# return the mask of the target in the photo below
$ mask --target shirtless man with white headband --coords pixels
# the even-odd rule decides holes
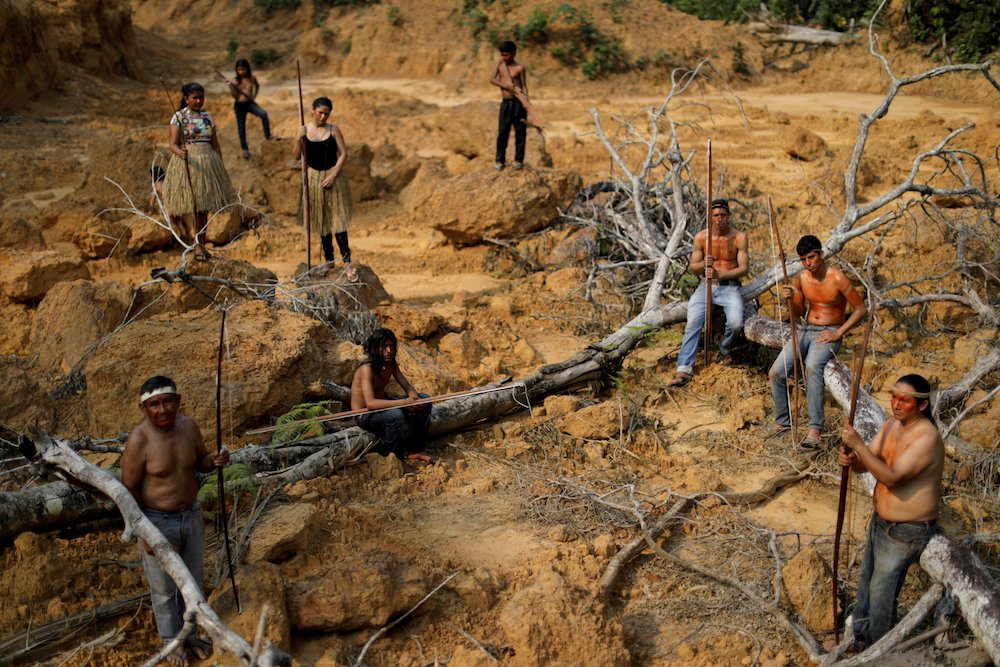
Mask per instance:
[[[209,473],[229,463],[229,453],[224,447],[215,455],[207,450],[199,427],[191,417],[178,415],[181,398],[172,379],[154,375],[141,386],[139,407],[147,418],[129,434],[121,462],[122,480],[148,518],[153,522],[184,561],[197,583],[202,585],[204,552],[203,521],[197,497],[198,483],[195,472]],[[166,645],[183,627],[184,601],[172,579],[161,568],[148,545],[140,540],[140,553],[152,595],[152,605],[159,634]],[[182,667],[187,664],[189,650],[198,659],[208,658],[210,646],[193,637],[181,648],[167,657],[168,664]]]

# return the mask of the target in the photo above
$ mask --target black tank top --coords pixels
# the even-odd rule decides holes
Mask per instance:
[[[338,151],[336,142],[332,133],[326,140],[314,142],[306,138],[306,161],[308,166],[313,169],[321,171],[325,171],[331,168],[336,164],[338,157]]]

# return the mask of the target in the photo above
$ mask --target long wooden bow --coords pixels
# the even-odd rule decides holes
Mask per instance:
[[[307,144],[307,137],[303,136],[301,143],[301,164],[304,199],[303,209],[306,235],[306,247],[307,271],[311,270],[311,208],[309,192],[308,171],[306,152]],[[301,127],[305,125],[304,107],[301,78],[300,60],[296,57],[296,68],[298,91],[298,102]]]
[[[842,465],[834,541],[832,596],[832,605],[835,628],[835,641],[839,644],[841,623],[838,604],[839,592],[839,572],[840,546],[846,506],[847,491],[850,484],[851,465]],[[861,379],[866,355],[872,330],[874,325],[874,313],[869,313],[869,320],[866,326],[860,349],[855,356],[852,381],[850,392],[848,423],[853,427]]]
[[[799,371],[801,367],[801,350],[796,331],[796,319],[793,307],[793,298],[788,298],[787,303],[789,314],[791,344],[793,355],[793,384],[792,391],[793,397],[791,415],[792,434],[793,442],[798,443],[799,382]],[[777,224],[772,217],[772,206],[770,196],[767,196],[767,205],[768,219],[773,231],[783,273],[784,284],[788,285],[789,281],[785,256]]]
[[[707,145],[707,203],[706,246],[705,251],[706,257],[712,254],[712,206],[713,194],[712,171],[712,149],[711,140],[708,140]],[[707,275],[708,264],[706,259],[706,273],[705,282],[706,288],[705,339],[705,365],[709,366],[711,355],[712,333],[712,293],[711,280]]]
[[[226,506],[223,467],[218,467],[217,472],[217,482],[220,511],[229,576],[232,586],[237,612],[241,613],[241,605],[233,567],[233,560],[231,555]],[[221,401],[222,369],[225,335],[226,310],[222,309],[219,344],[218,348],[216,390],[216,435],[217,453],[222,451]]]

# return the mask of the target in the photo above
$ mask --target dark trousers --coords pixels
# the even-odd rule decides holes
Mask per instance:
[[[506,152],[511,128],[513,127],[515,138],[515,162],[524,162],[527,130],[527,126],[524,122],[527,116],[525,109],[517,98],[503,100],[500,107],[499,116],[498,133],[496,145],[496,163],[506,163]]]
[[[241,147],[244,151],[248,150],[248,146],[246,138],[246,119],[248,114],[252,114],[260,118],[262,122],[264,136],[266,140],[271,138],[268,114],[260,106],[253,102],[234,102],[234,112],[236,117],[238,134]]]
[[[348,233],[346,232],[339,232],[334,235],[327,234],[321,236],[321,240],[325,261],[330,262],[334,261],[334,252],[333,241],[335,237],[340,252],[343,263],[349,263],[351,260],[351,253],[348,240]]]
[[[418,405],[414,411],[405,408],[393,409],[359,415],[356,420],[359,427],[383,439],[383,445],[375,450],[378,454],[387,455],[394,452],[401,460],[408,451],[420,452],[426,448],[428,431],[431,417],[431,404]],[[408,444],[404,440],[404,427],[409,424],[411,432]],[[420,393],[420,398],[428,398],[427,394]],[[406,397],[399,397],[391,400],[401,400]]]

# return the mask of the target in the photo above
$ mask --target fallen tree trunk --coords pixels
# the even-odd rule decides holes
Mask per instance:
[[[54,442],[45,436],[35,440],[37,450],[43,461],[69,473],[75,478],[98,489],[112,499],[125,519],[128,534],[134,533],[148,544],[163,569],[175,582],[184,600],[187,613],[193,615],[195,622],[208,633],[217,649],[231,653],[243,664],[251,664],[253,649],[247,641],[228,628],[209,605],[201,589],[201,583],[195,580],[181,558],[162,534],[144,514],[129,491],[110,472],[87,462],[66,443]],[[262,667],[291,664],[291,658],[279,649],[269,645],[256,657],[256,663]]]
[[[850,42],[854,39],[852,35],[833,31],[792,25],[778,25],[756,22],[747,25],[765,44],[782,43],[796,43],[812,45],[838,45]]]

